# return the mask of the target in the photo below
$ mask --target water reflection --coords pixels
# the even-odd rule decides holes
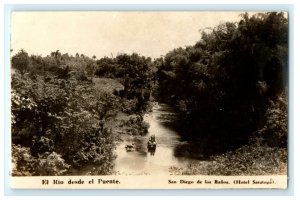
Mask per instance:
[[[152,157],[153,156],[155,155],[156,148],[149,148],[148,146],[148,151]]]

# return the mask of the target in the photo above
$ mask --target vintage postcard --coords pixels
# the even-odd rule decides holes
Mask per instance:
[[[288,12],[279,11],[265,12],[182,12],[121,12],[88,11],[74,12],[11,12],[11,159],[10,188],[25,189],[39,188],[44,189],[167,189],[275,188],[286,189],[288,180],[288,51]]]

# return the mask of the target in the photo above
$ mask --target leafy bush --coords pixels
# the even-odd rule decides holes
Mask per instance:
[[[30,176],[35,175],[36,171],[36,162],[37,164],[36,158],[31,155],[30,148],[26,147],[22,147],[21,145],[16,145],[12,144],[12,175],[15,176]]]
[[[122,101],[122,110],[124,113],[131,114],[135,113],[136,109],[137,111],[137,106],[138,102],[137,99],[131,99],[133,100],[128,100]]]
[[[37,156],[39,155],[37,154],[42,154],[47,152],[50,153],[54,151],[54,145],[53,140],[50,139],[46,137],[42,136],[39,138],[34,137],[33,144],[31,148],[31,151],[32,155]]]
[[[37,163],[36,169],[35,169],[39,176],[56,176],[63,175],[67,173],[69,168],[70,168],[70,165],[66,164],[64,159],[60,155],[55,152],[51,152],[53,153],[45,153],[38,158]]]
[[[55,152],[49,153],[48,152],[40,155],[37,157],[32,156],[31,151],[30,153],[30,148],[26,147],[22,147],[21,145],[14,145],[13,143],[12,148],[12,175],[15,176],[48,176],[63,175],[67,173],[70,166],[62,159],[60,155]]]
[[[111,132],[110,132],[106,129],[101,132],[98,133],[101,134],[101,137],[94,135],[89,134],[89,135],[85,134],[84,139],[81,140],[81,145],[76,149],[72,149],[72,154],[67,155],[75,167],[80,167],[91,164],[96,165],[103,165],[107,162],[111,163],[114,158],[114,156],[113,152],[114,146],[111,136]]]
[[[120,127],[122,127],[122,128],[126,134],[131,135],[146,135],[147,132],[148,134],[149,123],[143,121],[143,117],[139,114],[134,114],[133,115],[129,115],[129,116],[122,120],[121,121]]]
[[[265,144],[269,146],[278,146],[283,148],[287,148],[288,130],[288,110],[286,94],[285,96],[283,92],[282,94],[278,96],[278,97],[275,101],[270,100],[270,105],[266,112],[265,116],[266,118],[266,122],[263,128],[258,131],[257,132],[252,139],[254,143],[255,142],[263,145]]]

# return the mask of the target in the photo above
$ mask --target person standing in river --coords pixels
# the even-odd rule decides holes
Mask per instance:
[[[148,148],[148,152],[150,152],[150,155],[154,156],[156,148],[156,144],[157,146],[156,142],[155,135],[151,135],[151,136],[147,144]]]

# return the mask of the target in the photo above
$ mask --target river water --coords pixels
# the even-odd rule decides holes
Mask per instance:
[[[141,175],[148,174],[168,174],[170,166],[175,166],[179,168],[194,160],[193,158],[182,156],[176,156],[175,150],[179,145],[183,145],[185,142],[181,140],[180,136],[173,125],[176,123],[177,117],[176,113],[169,105],[161,103],[156,103],[153,108],[152,112],[147,113],[144,117],[144,121],[150,124],[147,136],[133,137],[135,136],[129,137],[123,142],[117,146],[116,151],[117,157],[115,161],[115,171],[119,174]],[[153,153],[147,151],[147,141],[152,134],[155,134],[157,145],[156,151]],[[129,152],[126,151],[125,146],[129,144],[134,144],[134,150]]]

